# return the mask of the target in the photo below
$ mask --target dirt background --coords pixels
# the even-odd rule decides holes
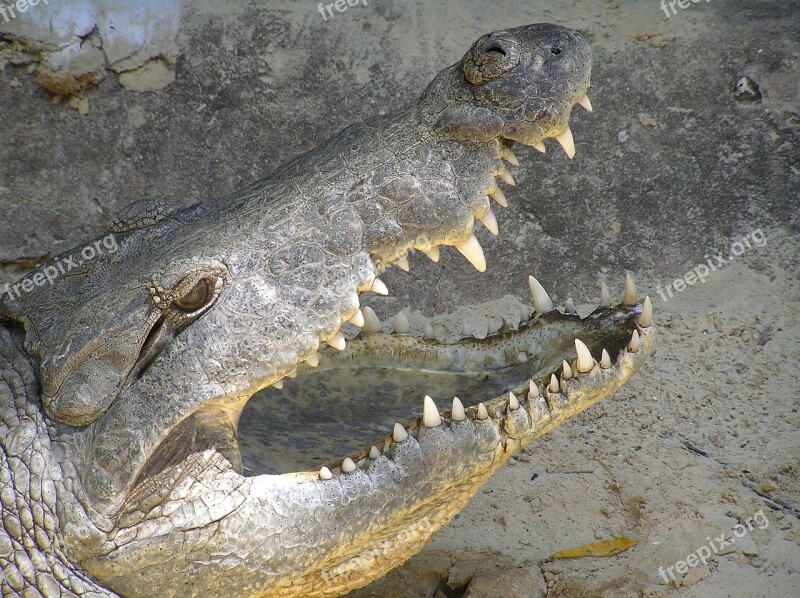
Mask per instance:
[[[356,120],[412,102],[437,71],[458,59],[481,33],[531,22],[557,22],[581,31],[595,51],[591,114],[577,110],[572,121],[578,155],[570,162],[552,141],[545,156],[522,149],[508,208],[498,213],[500,237],[481,236],[490,270],[478,276],[457,252],[445,251],[438,265],[414,255],[410,275],[393,269],[384,276],[392,295],[369,301],[382,318],[408,307],[430,316],[509,294],[527,302],[526,274],[536,274],[558,303],[571,296],[586,310],[597,299],[599,278],[619,293],[625,270],[635,273],[641,292],[653,296],[660,333],[656,353],[628,387],[533,445],[496,474],[465,511],[410,562],[356,596],[465,596],[506,596],[796,596],[800,590],[800,344],[800,263],[800,2],[712,0],[690,4],[668,17],[656,0],[555,3],[540,1],[410,2],[370,0],[324,21],[314,2],[204,2],[169,4],[180,25],[172,38],[159,32],[121,55],[87,15],[65,38],[21,49],[8,34],[0,45],[0,283],[13,281],[34,264],[100,234],[117,209],[146,195],[186,204],[225,194],[258,178]],[[55,43],[94,48],[90,67],[98,86],[60,99],[37,82]],[[761,511],[767,521],[668,585],[659,573]],[[663,289],[717,253],[727,256],[755,232],[764,236],[707,279],[669,297]],[[639,544],[615,557],[547,561],[552,552],[618,536],[634,537]],[[747,75],[761,90],[754,102],[736,91],[736,82]],[[19,34],[20,22],[0,22],[0,32]]]

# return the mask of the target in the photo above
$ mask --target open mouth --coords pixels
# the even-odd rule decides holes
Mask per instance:
[[[622,301],[614,306],[604,284],[598,308],[581,319],[571,300],[559,311],[537,279],[528,280],[535,310],[527,310],[518,322],[491,322],[486,338],[474,338],[466,321],[460,339],[436,340],[430,322],[416,323],[417,334],[411,334],[409,321],[402,312],[395,318],[391,333],[382,332],[383,327],[371,308],[359,309],[349,322],[354,325],[348,341],[341,330],[323,348],[276,383],[250,397],[241,413],[232,415],[217,407],[203,406],[176,426],[154,451],[133,487],[192,455],[213,448],[247,477],[308,471],[324,480],[362,467],[425,427],[447,425],[468,419],[500,422],[524,403],[531,418],[534,412],[565,419],[609,393],[609,388],[623,383],[641,362],[652,327],[652,306],[648,298],[640,305],[632,278],[628,276]],[[486,269],[485,257],[473,231],[467,240],[455,246],[480,272]],[[569,126],[550,134],[571,158],[576,150]],[[519,165],[511,140],[500,138],[499,155],[509,165]],[[499,232],[491,207],[477,217],[493,235]],[[487,192],[488,197],[504,207],[509,204],[498,185]],[[513,175],[505,168],[492,174],[500,181],[515,186]],[[438,261],[440,249],[436,247],[408,247],[423,251],[434,261]],[[390,262],[408,272],[406,253]],[[379,278],[370,289],[383,295],[389,291]],[[591,111],[590,99],[584,94],[574,102]],[[524,144],[544,152],[542,139]]]

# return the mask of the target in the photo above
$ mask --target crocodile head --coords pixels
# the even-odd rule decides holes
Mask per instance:
[[[459,62],[440,73],[411,108],[356,124],[242,192],[177,211],[152,199],[132,205],[100,240],[53,259],[28,277],[32,291],[1,299],[0,316],[36,367],[41,397],[30,399],[23,415],[47,430],[46,448],[59,505],[53,514],[53,535],[71,568],[122,596],[181,595],[204,591],[227,596],[335,596],[365,584],[408,559],[458,511],[512,452],[620,387],[639,366],[652,347],[652,309],[648,300],[639,305],[630,279],[622,303],[611,306],[606,293],[600,307],[587,318],[557,311],[537,280],[529,280],[536,312],[517,325],[499,327],[487,338],[446,342],[409,336],[401,316],[394,334],[382,334],[375,313],[359,304],[361,293],[388,291],[377,275],[392,264],[408,269],[407,253],[418,249],[437,261],[441,246],[454,246],[481,272],[487,263],[473,230],[477,221],[498,233],[490,202],[507,203],[497,181],[514,182],[504,163],[519,164],[510,146],[515,141],[541,149],[545,138],[556,138],[570,156],[574,151],[567,121],[575,104],[587,106],[591,51],[577,34],[556,25],[533,25],[482,36]]]

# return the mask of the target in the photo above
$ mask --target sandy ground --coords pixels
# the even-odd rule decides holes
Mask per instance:
[[[13,280],[33,264],[102,233],[112,214],[134,199],[151,194],[185,204],[226,193],[261,176],[355,120],[410,102],[440,68],[458,59],[479,33],[539,20],[558,22],[583,31],[595,51],[592,97],[595,114],[575,114],[576,160],[522,151],[510,208],[498,214],[501,237],[482,239],[491,267],[479,278],[459,256],[445,252],[439,265],[412,256],[412,275],[392,270],[384,277],[393,294],[371,301],[381,318],[409,308],[431,316],[468,306],[506,295],[504,306],[527,300],[526,274],[536,274],[559,303],[572,295],[585,311],[596,299],[598,277],[620,292],[625,270],[635,273],[641,293],[653,296],[660,333],[655,354],[626,388],[531,446],[495,475],[468,508],[409,563],[354,596],[394,597],[608,596],[789,597],[800,594],[800,287],[800,2],[699,2],[666,17],[657,1],[552,3],[543,1],[367,2],[324,22],[311,2],[207,2],[184,3],[176,43],[180,54],[156,93],[133,93],[108,74],[97,88],[55,104],[32,76],[37,68],[0,43],[0,216],[0,284]],[[757,230],[767,243],[746,248],[734,261],[670,298],[665,287]],[[623,535],[637,540],[635,547],[613,557],[547,561],[557,551]],[[759,83],[764,98],[752,105],[737,101],[732,88],[745,75]],[[733,538],[749,520],[752,528],[720,550],[718,537]],[[460,318],[440,318],[442,330],[458,330]],[[688,560],[696,563],[679,574],[676,563]],[[703,563],[693,559],[707,550],[714,554]]]

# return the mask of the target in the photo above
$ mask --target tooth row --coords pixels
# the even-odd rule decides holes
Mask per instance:
[[[573,369],[566,360],[562,365],[562,377],[560,381],[554,372],[545,390],[552,395],[559,392],[566,395],[568,391],[567,381],[574,377]],[[590,372],[596,364],[587,346],[579,339],[574,340],[577,357],[575,369],[582,374]],[[443,420],[433,399],[426,395],[423,402],[422,425],[428,428],[434,428],[442,425]],[[467,419],[466,411],[459,397],[453,397],[450,421],[461,422]],[[403,425],[395,422],[392,434],[393,442],[399,444],[405,442],[410,434]],[[521,406],[518,398],[513,392],[509,392],[507,403],[508,413],[518,411]],[[541,398],[542,394],[535,382],[531,379],[527,396],[530,402]],[[479,403],[475,412],[475,420],[484,421],[489,419],[489,413],[484,403]],[[640,349],[640,338],[638,330],[634,330],[627,349],[630,353]],[[342,473],[351,473],[357,469],[355,462],[349,457],[343,460],[341,466]],[[610,355],[603,349],[599,368],[606,369],[611,368]],[[334,476],[328,467],[324,466],[319,469],[319,479],[330,480]],[[368,457],[374,460],[381,457],[381,451],[375,446],[371,446]]]

